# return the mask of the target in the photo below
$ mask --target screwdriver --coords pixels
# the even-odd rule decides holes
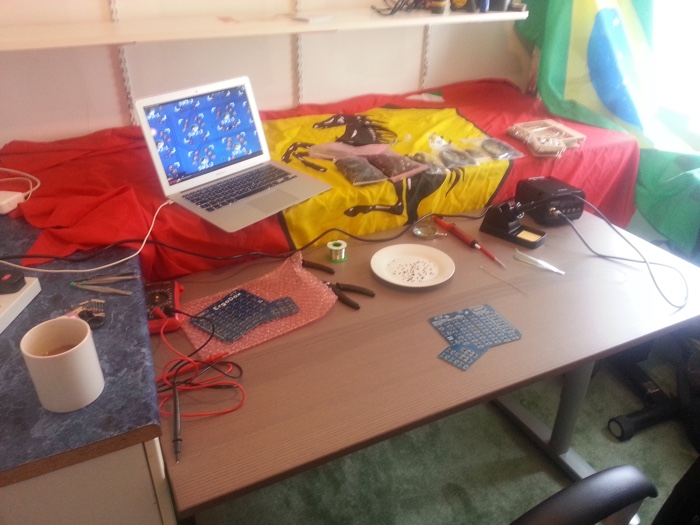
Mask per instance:
[[[504,268],[506,268],[505,264],[492,253],[484,247],[475,239],[460,229],[453,223],[448,223],[439,217],[435,216],[434,219],[437,224],[444,229],[454,235],[463,242],[469,246],[479,250],[490,259]]]

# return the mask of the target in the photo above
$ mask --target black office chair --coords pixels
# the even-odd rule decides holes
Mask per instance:
[[[608,361],[632,390],[639,396],[645,407],[632,413],[611,418],[608,423],[609,431],[622,442],[632,438],[636,432],[678,416],[684,425],[689,441],[700,453],[700,328],[693,326],[686,330],[663,337],[656,341],[647,342],[631,349],[609,357]],[[656,345],[667,350],[668,356],[674,356],[673,360],[676,367],[677,396],[668,395],[638,363],[647,359],[653,347]]]
[[[635,467],[626,465],[611,468],[594,474],[567,487],[536,506],[511,523],[512,525],[592,525],[603,521],[606,525],[628,525],[646,497],[657,497],[657,491],[652,482]],[[679,481],[653,521],[651,525],[700,525],[700,456]]]

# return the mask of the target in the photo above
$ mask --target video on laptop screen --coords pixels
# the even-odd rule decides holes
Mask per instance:
[[[213,92],[170,102],[149,106],[144,108],[161,163],[171,186],[263,154],[260,141],[250,109],[246,90],[244,85],[236,88]]]

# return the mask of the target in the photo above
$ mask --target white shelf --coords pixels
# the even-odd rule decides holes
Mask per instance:
[[[245,19],[232,16],[218,16],[187,18],[171,18],[128,20],[113,22],[67,23],[32,25],[0,26],[0,51],[34,50],[103,45],[121,45],[145,42],[179,41],[273,35],[310,33],[434,25],[495,22],[525,19],[528,12],[455,13],[448,11],[442,15],[432,14],[427,11],[400,12],[390,16],[383,16],[368,8],[359,9],[323,11],[313,15],[328,15],[324,19],[314,22],[297,21],[288,16],[282,15],[261,19]]]

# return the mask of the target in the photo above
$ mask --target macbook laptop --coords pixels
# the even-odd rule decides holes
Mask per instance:
[[[241,77],[225,81],[140,99],[135,102],[135,107],[163,192],[168,198],[229,233],[238,230],[329,189],[331,185],[270,159],[270,155],[249,79]]]

